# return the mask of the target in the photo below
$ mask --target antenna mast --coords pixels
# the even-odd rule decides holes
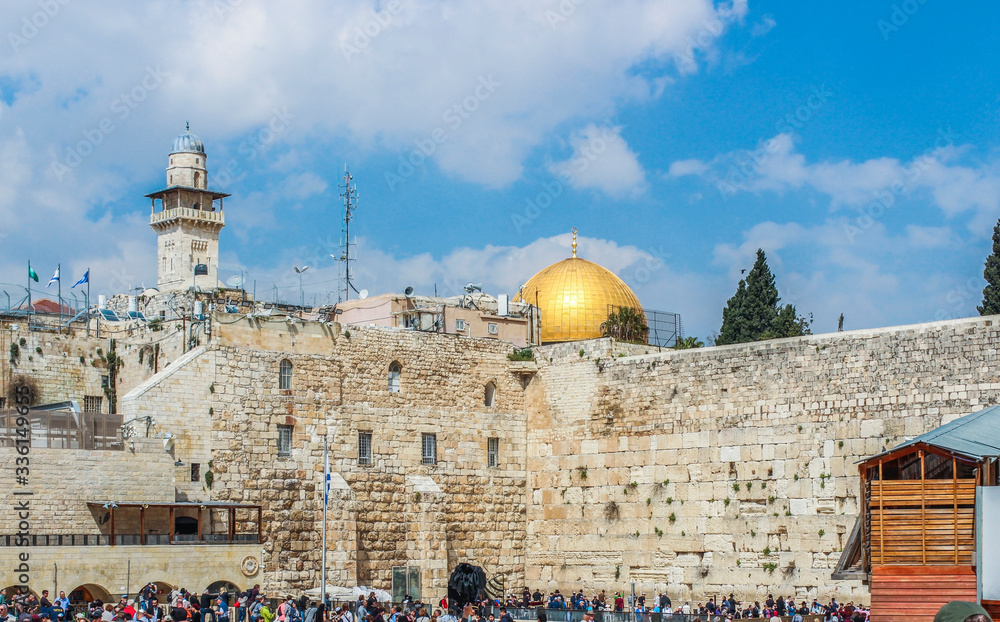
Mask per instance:
[[[350,224],[353,212],[357,207],[358,196],[356,184],[353,184],[353,177],[349,172],[346,163],[343,183],[339,186],[341,190],[340,196],[344,199],[344,212],[343,235],[340,261],[345,263],[343,300],[349,300],[351,289],[354,289],[350,265],[351,259],[351,247],[357,244],[350,241]]]

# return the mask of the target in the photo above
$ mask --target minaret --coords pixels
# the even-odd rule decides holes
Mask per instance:
[[[200,291],[212,291],[218,284],[217,266],[219,255],[218,238],[224,224],[223,199],[231,195],[210,191],[207,187],[207,158],[202,140],[190,132],[189,125],[185,132],[176,138],[169,157],[166,188],[145,196],[152,201],[150,226],[158,234],[158,288],[161,292],[190,289],[194,284]]]

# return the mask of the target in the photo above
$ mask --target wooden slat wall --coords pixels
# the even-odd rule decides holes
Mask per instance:
[[[976,576],[972,566],[873,566],[872,571],[871,593],[872,605],[871,622],[931,622],[941,606],[952,600],[976,602]]]
[[[932,480],[880,481],[871,487],[871,562],[873,566],[896,565],[972,565],[975,554],[974,514],[975,494],[975,479],[958,480]]]

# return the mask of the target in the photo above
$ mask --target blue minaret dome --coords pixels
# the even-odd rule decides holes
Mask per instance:
[[[171,154],[180,153],[194,153],[205,154],[204,144],[198,136],[190,132],[189,122],[186,126],[186,131],[175,138]]]

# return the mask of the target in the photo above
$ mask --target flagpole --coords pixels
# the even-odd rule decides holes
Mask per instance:
[[[59,327],[58,330],[59,334],[61,334],[62,322],[62,315],[61,310],[62,310],[61,287],[61,264],[57,264],[57,275],[59,276],[57,286],[58,308]]]
[[[86,308],[86,317],[87,337],[90,338],[90,311],[89,304],[90,288],[90,284],[89,275],[90,267],[88,267],[86,272],[87,278],[87,285]]]
[[[326,591],[326,572],[327,568],[326,564],[327,542],[327,513],[329,489],[329,465],[328,442],[327,437],[324,435],[324,480],[323,484],[324,488],[323,524],[322,531],[322,562],[321,585],[321,601],[325,607],[327,594]]]
[[[30,281],[31,283],[31,270],[30,259],[28,265],[27,289],[28,295],[27,321],[30,331],[32,305],[31,298]]]

